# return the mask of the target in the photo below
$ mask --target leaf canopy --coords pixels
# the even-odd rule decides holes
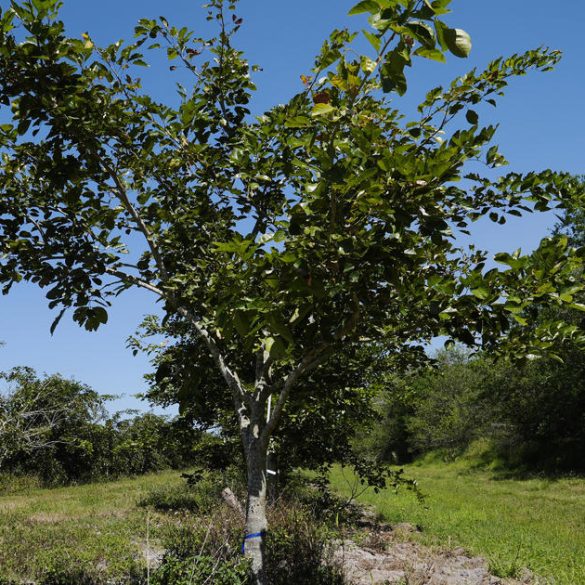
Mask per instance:
[[[456,237],[484,215],[500,225],[509,216],[561,207],[582,197],[582,182],[567,174],[550,171],[482,175],[468,170],[468,161],[482,159],[492,168],[506,163],[492,143],[496,127],[482,126],[475,106],[483,102],[496,103],[511,78],[533,69],[546,71],[558,62],[559,52],[542,49],[494,61],[482,72],[473,71],[444,88],[432,89],[419,109],[420,117],[406,122],[383,92],[406,93],[407,72],[416,56],[443,62],[447,51],[464,58],[472,48],[468,34],[448,27],[438,18],[448,11],[449,1],[365,0],[351,11],[370,15],[367,36],[375,54],[356,57],[348,50],[357,35],[335,30],[323,46],[303,90],[284,104],[253,118],[249,108],[255,72],[232,42],[242,19],[228,19],[221,1],[210,2],[210,17],[218,22],[220,34],[211,41],[161,19],[138,21],[133,42],[98,48],[87,34],[80,39],[67,37],[57,11],[60,1],[15,2],[0,16],[0,102],[9,121],[0,127],[0,279],[6,292],[22,278],[45,287],[50,308],[72,309],[74,319],[90,331],[107,322],[107,309],[113,297],[134,286],[145,288],[162,298],[167,314],[190,321],[215,351],[238,365],[263,351],[282,369],[347,341],[384,342],[391,352],[441,336],[494,348],[505,335],[513,335],[520,353],[528,341],[522,309],[534,302],[568,303],[559,291],[578,284],[573,276],[584,255],[558,238],[546,239],[534,255],[516,257],[504,270],[489,268],[486,252],[461,248]],[[194,75],[192,88],[179,88],[179,106],[159,103],[142,91],[138,71],[148,60],[149,51],[165,51],[172,68],[179,66]],[[556,332],[539,332],[530,344]]]

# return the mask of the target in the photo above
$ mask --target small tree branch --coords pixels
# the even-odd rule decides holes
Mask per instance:
[[[237,409],[242,400],[248,405],[250,400],[249,394],[245,390],[236,372],[232,371],[228,366],[224,357],[219,348],[217,341],[212,333],[207,330],[198,319],[195,318],[188,310],[181,306],[176,306],[176,310],[193,325],[197,333],[207,346],[223,377],[233,394]]]
[[[197,334],[205,343],[232,393],[238,418],[241,422],[243,414],[241,411],[241,403],[249,404],[250,396],[245,390],[236,372],[229,368],[225,359],[221,352],[216,339],[213,334],[206,329],[199,320],[194,317],[189,310],[179,305],[174,297],[161,289],[137,277],[115,269],[107,268],[106,272],[116,277],[121,281],[128,284],[140,287],[153,292],[175,306],[177,311],[193,325]]]
[[[116,277],[121,281],[129,285],[132,285],[140,287],[150,291],[156,294],[162,298],[166,298],[165,292],[161,289],[137,277],[128,274],[122,271],[110,268],[106,268],[105,271],[106,273]]]

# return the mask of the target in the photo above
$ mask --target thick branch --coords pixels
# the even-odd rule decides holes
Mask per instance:
[[[111,275],[116,277],[121,281],[127,284],[137,286],[153,292],[163,298],[176,307],[176,310],[192,324],[200,338],[204,341],[208,348],[221,373],[232,393],[235,409],[240,423],[245,414],[242,410],[242,404],[249,404],[249,397],[242,385],[237,374],[229,368],[212,334],[204,328],[200,322],[185,308],[177,305],[176,300],[167,293],[151,284],[134,276],[128,274],[118,270],[107,268],[106,272]]]

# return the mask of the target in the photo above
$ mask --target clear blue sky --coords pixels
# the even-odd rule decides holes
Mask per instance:
[[[545,45],[562,50],[565,58],[554,72],[517,79],[492,116],[501,124],[496,140],[511,163],[510,168],[521,171],[545,168],[584,173],[585,133],[584,108],[585,78],[583,74],[585,3],[580,0],[568,0],[555,4],[542,0],[454,0],[448,21],[454,26],[467,30],[473,38],[473,52],[468,60],[451,57],[446,65],[419,61],[410,73],[408,94],[395,103],[410,112],[427,89],[449,81],[473,67],[482,67],[495,57]],[[118,299],[111,311],[109,324],[96,333],[88,333],[78,328],[70,319],[64,318],[53,337],[48,334],[54,316],[47,308],[43,292],[30,285],[19,285],[6,297],[0,297],[0,339],[7,343],[0,351],[0,371],[16,365],[29,365],[41,372],[59,372],[86,382],[99,391],[127,395],[114,406],[146,408],[145,404],[130,397],[145,388],[142,377],[149,369],[145,356],[133,358],[124,343],[145,314],[156,311],[152,299],[147,293],[135,292]],[[241,0],[239,13],[245,20],[237,42],[252,62],[265,68],[257,79],[259,91],[253,106],[256,112],[286,100],[301,88],[299,76],[310,72],[313,57],[328,32],[335,27],[361,27],[363,19],[345,16],[353,3],[346,0],[297,0],[293,3],[279,0]],[[96,2],[65,0],[62,15],[70,34],[77,35],[87,31],[100,44],[131,36],[133,27],[139,18],[163,15],[172,23],[203,29],[207,27],[199,0],[103,0]],[[539,215],[516,220],[503,227],[488,223],[477,225],[473,237],[478,246],[495,252],[522,247],[525,251],[535,247],[554,222],[554,217]],[[164,70],[151,70],[144,75],[145,82],[160,99],[173,99],[173,83]],[[0,0],[0,6],[7,7],[8,1]]]

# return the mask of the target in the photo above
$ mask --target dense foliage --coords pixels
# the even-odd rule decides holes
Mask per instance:
[[[270,444],[271,464],[278,472],[279,480],[284,482],[288,473],[295,468],[316,469],[337,462],[351,464],[356,455],[352,448],[353,439],[367,428],[377,414],[372,404],[373,392],[368,383],[382,364],[383,347],[371,348],[365,351],[357,345],[352,345],[301,380],[283,413],[280,427],[274,433]],[[223,447],[218,444],[213,458],[207,462],[210,467],[225,466],[241,456],[238,433],[238,422],[229,403],[229,391],[203,346],[189,335],[183,334],[181,342],[161,348],[158,343],[150,348],[156,351],[154,358],[155,373],[148,376],[150,387],[145,396],[153,405],[166,406],[178,404],[182,418],[202,428],[213,428],[223,441]],[[169,326],[161,327],[153,317],[148,317],[143,326],[144,336],[169,333]],[[148,349],[140,336],[132,341],[135,348]]]
[[[521,365],[496,362],[486,354],[470,358],[465,352],[455,350],[438,354],[435,368],[400,378],[388,379],[382,398],[383,419],[366,442],[362,441],[361,448],[374,453],[383,460],[406,462],[435,450],[449,460],[466,454],[481,464],[497,464],[513,469],[539,470],[551,472],[585,472],[585,462],[582,455],[585,450],[585,356],[582,349],[570,346],[560,351],[563,361],[542,359]]]
[[[172,420],[150,413],[131,416],[126,413],[110,415],[106,408],[108,396],[101,395],[82,383],[55,375],[39,378],[31,368],[17,368],[1,375],[8,386],[0,395],[0,472],[32,475],[49,484],[88,481],[149,472],[167,468],[184,468],[199,461],[197,447],[201,441],[202,433],[178,419]]]

